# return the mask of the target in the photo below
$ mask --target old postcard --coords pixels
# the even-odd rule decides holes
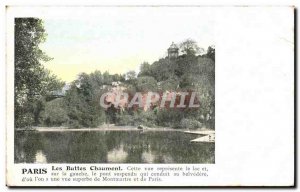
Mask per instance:
[[[6,11],[7,19],[7,169],[7,186],[197,186],[293,186],[294,138],[293,110],[294,38],[294,7],[212,7],[190,6],[117,6],[8,6]],[[283,101],[282,105],[272,104]]]

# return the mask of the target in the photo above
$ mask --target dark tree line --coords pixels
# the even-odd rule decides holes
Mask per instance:
[[[47,94],[50,91],[58,89],[62,87],[63,83],[43,67],[42,63],[51,60],[39,47],[39,44],[44,42],[47,35],[44,29],[42,20],[34,18],[16,18],[15,21],[15,82],[15,96],[14,100],[15,106],[15,127],[24,127],[34,125],[39,123],[39,117],[40,113],[43,109],[43,96]]]

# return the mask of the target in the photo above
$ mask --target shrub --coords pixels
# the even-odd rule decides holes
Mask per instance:
[[[79,120],[74,120],[70,119],[68,122],[68,126],[71,128],[81,128],[82,127],[78,121]]]
[[[68,119],[67,113],[64,107],[62,99],[58,98],[60,99],[55,99],[46,103],[44,111],[41,114],[41,121],[43,125],[50,126],[60,126],[66,123],[67,123]]]
[[[138,126],[139,125],[144,125],[148,127],[153,127],[157,125],[157,118],[154,112],[152,111],[142,111],[140,112],[135,112],[134,115],[134,125]]]
[[[116,125],[122,126],[129,125],[134,125],[134,119],[132,115],[124,114],[117,114],[116,121]]]
[[[180,128],[187,129],[191,129],[200,128],[202,125],[199,121],[191,119],[187,119],[185,118],[181,120],[179,126]]]
[[[142,125],[149,127],[153,127],[157,125],[157,118],[154,112],[152,111],[136,111],[132,114],[130,115],[126,112],[119,114],[117,114],[116,123],[118,125],[124,126],[127,125],[135,126]]]
[[[182,111],[170,109],[162,109],[157,112],[157,120],[159,125],[161,126],[177,128],[179,127],[180,120],[181,120],[184,113]]]
[[[15,122],[15,127],[19,128],[30,127],[31,127],[34,122],[34,115],[32,113],[26,112],[27,113],[23,113],[22,116],[20,114],[19,118],[14,118],[16,119]]]

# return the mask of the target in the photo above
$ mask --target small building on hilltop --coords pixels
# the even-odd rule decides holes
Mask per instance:
[[[173,41],[172,43],[168,49],[168,58],[171,59],[176,59],[177,58],[179,53],[179,49],[176,44],[175,45]]]

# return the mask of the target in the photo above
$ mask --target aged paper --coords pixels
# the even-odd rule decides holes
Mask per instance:
[[[7,21],[7,128],[7,186],[201,186],[294,186],[294,7],[238,7],[164,6],[146,6],[8,6],[6,11]]]

